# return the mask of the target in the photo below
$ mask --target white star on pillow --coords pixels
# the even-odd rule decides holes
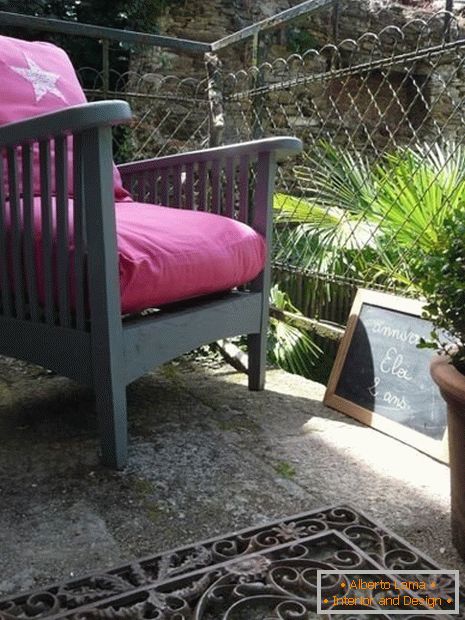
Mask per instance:
[[[46,70],[41,67],[33,60],[25,54],[24,54],[26,61],[28,64],[28,68],[10,66],[12,67],[10,68],[30,82],[34,90],[35,97],[37,103],[48,93],[60,98],[66,103],[66,100],[62,92],[56,87],[56,83],[61,76]]]

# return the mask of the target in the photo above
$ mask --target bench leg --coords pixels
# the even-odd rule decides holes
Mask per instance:
[[[249,390],[260,391],[264,389],[265,383],[266,360],[267,342],[267,331],[265,328],[260,334],[248,334],[248,384]]]
[[[127,459],[127,415],[126,392],[125,386],[120,386],[112,384],[111,380],[107,380],[106,385],[99,386],[96,390],[96,405],[99,427],[101,446],[101,459],[103,464],[108,467],[115,469],[121,469],[125,466]]]

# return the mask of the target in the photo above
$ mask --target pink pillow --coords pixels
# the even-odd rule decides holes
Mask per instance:
[[[0,125],[22,120],[71,106],[82,104],[87,101],[71,62],[65,51],[54,45],[44,42],[29,42],[0,35],[0,82],[1,86],[0,107]],[[123,188],[120,175],[117,168],[113,166],[115,196],[116,200],[125,200],[129,195]],[[34,154],[34,194],[40,194],[40,183],[38,147],[36,144]],[[69,186],[69,194],[72,195],[72,140],[68,138]],[[52,162],[54,155],[52,146]]]

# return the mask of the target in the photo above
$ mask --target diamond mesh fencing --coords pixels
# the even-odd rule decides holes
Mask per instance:
[[[413,20],[402,27],[387,27],[377,34],[367,33],[356,40],[350,40],[282,58],[224,77],[226,136],[228,142],[263,136],[290,134],[303,139],[304,151],[298,162],[290,162],[281,168],[275,200],[275,237],[274,260],[276,278],[290,292],[294,302],[306,315],[345,323],[356,286],[416,293],[412,270],[422,251],[431,247],[447,213],[465,201],[464,93],[464,64],[465,40],[458,39],[458,26],[452,21],[444,34],[444,12],[425,19]]]
[[[208,144],[209,128],[208,98],[206,89],[207,79],[182,78],[176,75],[164,75],[160,73],[141,73],[133,70],[120,74],[115,71],[110,71],[110,80],[100,71],[85,66],[77,71],[89,100],[119,98],[128,101],[134,114],[130,125],[116,128],[114,134],[115,159],[118,163],[198,149]]]
[[[297,135],[304,143],[303,155],[279,167],[275,200],[274,279],[306,316],[344,325],[357,287],[377,288],[415,295],[414,263],[434,244],[445,215],[465,202],[464,81],[465,44],[458,25],[453,19],[444,30],[444,11],[429,17],[343,41],[237,70],[239,56],[226,49],[223,67],[214,76],[216,114],[224,123],[221,140],[226,143],[276,135]],[[154,55],[148,58],[138,51],[128,73],[80,68],[79,73],[90,99],[118,97],[128,100],[135,116],[131,126],[117,129],[115,134],[116,160],[125,161],[200,148],[212,144],[211,87],[201,58],[197,58],[192,77],[185,77],[177,60],[175,75],[168,75],[165,67],[152,71]],[[331,353],[336,344],[317,340],[327,353]],[[234,72],[228,72],[228,62],[232,57]],[[323,381],[328,369],[321,368]],[[332,355],[325,355],[330,367]]]
[[[120,162],[200,148],[221,142],[229,143],[274,135],[297,135],[305,143],[303,155],[279,167],[275,204],[274,273],[276,281],[289,293],[294,304],[309,317],[345,323],[356,288],[362,286],[416,294],[413,269],[422,252],[434,244],[445,215],[465,201],[464,94],[465,90],[463,27],[449,14],[441,12],[347,40],[308,49],[284,58],[272,57],[277,47],[266,43],[271,35],[263,33],[259,56],[269,61],[247,68],[245,62],[257,55],[232,46],[219,52],[224,67],[207,76],[203,54],[190,56],[182,51],[166,54],[162,49],[139,45],[121,55],[121,42],[107,42],[107,67],[104,56],[90,67],[76,66],[89,99],[124,98],[130,103],[134,116],[130,126],[115,129],[115,159]],[[105,48],[94,42],[97,55]],[[66,48],[66,37],[57,41]]]

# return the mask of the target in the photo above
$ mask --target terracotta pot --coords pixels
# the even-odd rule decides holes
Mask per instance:
[[[465,375],[461,374],[450,362],[448,357],[444,355],[436,355],[432,360],[430,368],[433,379],[439,387],[441,393],[447,404],[448,414],[448,427],[449,457],[451,481],[451,514],[452,540],[461,557],[465,558]]]

